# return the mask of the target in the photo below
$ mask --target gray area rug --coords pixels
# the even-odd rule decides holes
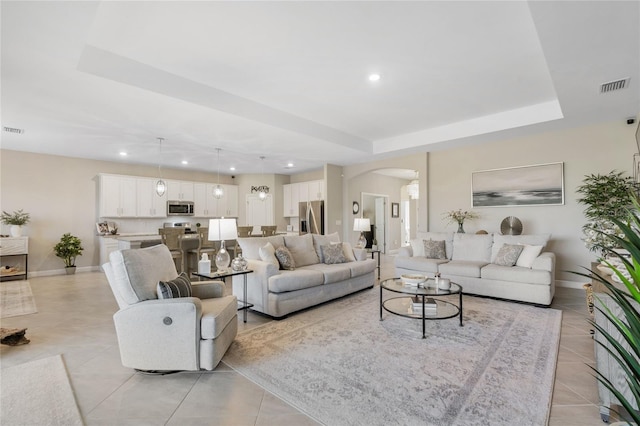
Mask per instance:
[[[421,322],[384,313],[384,321],[379,321],[379,292],[377,288],[241,333],[223,359],[226,364],[322,423],[334,425],[547,425],[551,402],[561,325],[561,311],[473,297],[464,297],[464,327],[460,327],[457,319],[427,322],[427,339],[422,339]]]
[[[66,426],[83,425],[82,417],[77,406],[64,363],[60,355],[54,356],[0,370],[1,377],[0,410],[0,424],[13,426],[20,425],[62,425]]]
[[[28,280],[16,280],[14,281],[5,281],[0,283],[0,318],[5,318],[36,313],[37,309],[30,285]]]

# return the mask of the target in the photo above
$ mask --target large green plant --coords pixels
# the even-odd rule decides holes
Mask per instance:
[[[65,233],[61,238],[59,242],[54,246],[54,251],[57,257],[59,257],[63,259],[66,267],[70,267],[75,266],[76,257],[82,254],[83,248],[81,244],[81,240],[77,237],[72,235],[69,233]]]
[[[589,250],[599,252],[604,256],[610,254],[612,249],[618,247],[616,241],[607,237],[609,235],[623,236],[618,226],[611,219],[615,219],[619,221],[625,221],[628,209],[631,204],[629,200],[629,193],[638,191],[640,187],[631,177],[625,176],[623,172],[613,171],[606,175],[594,174],[587,175],[583,180],[583,184],[577,188],[576,192],[582,196],[577,200],[586,206],[584,213],[588,221],[583,227],[584,241]]]
[[[595,272],[588,274],[580,274],[594,279],[600,282],[606,287],[614,302],[622,310],[622,316],[618,317],[599,299],[595,307],[612,324],[622,337],[621,342],[594,321],[590,320],[591,324],[601,335],[609,345],[601,341],[597,341],[618,363],[626,375],[626,381],[634,397],[630,401],[622,395],[622,391],[605,376],[604,372],[595,371],[597,379],[608,389],[613,393],[630,415],[635,423],[640,425],[640,413],[633,407],[640,407],[640,328],[640,314],[634,305],[634,301],[640,303],[640,206],[636,193],[627,194],[627,199],[632,206],[625,208],[625,216],[622,220],[611,215],[606,217],[619,228],[621,234],[602,234],[603,239],[611,240],[617,247],[625,249],[629,252],[630,257],[626,257],[618,252],[613,252],[621,261],[622,266],[617,266],[607,261],[608,265],[624,285],[625,290],[621,290],[612,284],[603,276]]]

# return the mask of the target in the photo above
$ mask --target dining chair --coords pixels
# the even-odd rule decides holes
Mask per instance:
[[[176,268],[179,268],[179,272],[184,272],[184,255],[182,245],[182,239],[185,234],[185,228],[159,228],[158,231],[161,237],[162,244],[166,245],[169,249],[172,257],[176,263]]]

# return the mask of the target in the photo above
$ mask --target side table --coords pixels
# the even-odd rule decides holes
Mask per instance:
[[[226,284],[226,278],[235,276],[239,275],[243,275],[243,300],[238,300],[238,310],[243,310],[243,320],[245,324],[247,321],[247,310],[255,305],[247,302],[247,274],[255,272],[252,270],[246,269],[248,270],[238,271],[229,270],[225,271],[213,271],[207,274],[193,272],[192,275],[201,278],[212,280],[222,279]]]
[[[380,266],[381,260],[380,258],[381,254],[381,250],[375,249],[366,249],[367,253],[371,253],[371,258],[374,259],[375,259],[374,255],[377,254],[377,265],[378,281],[380,278]]]

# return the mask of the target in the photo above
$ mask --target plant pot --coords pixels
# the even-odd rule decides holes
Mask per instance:
[[[22,235],[22,226],[20,225],[11,225],[10,228],[10,233],[12,237],[21,237]]]
[[[75,274],[76,270],[76,266],[68,266],[64,268],[67,275],[71,275]]]

